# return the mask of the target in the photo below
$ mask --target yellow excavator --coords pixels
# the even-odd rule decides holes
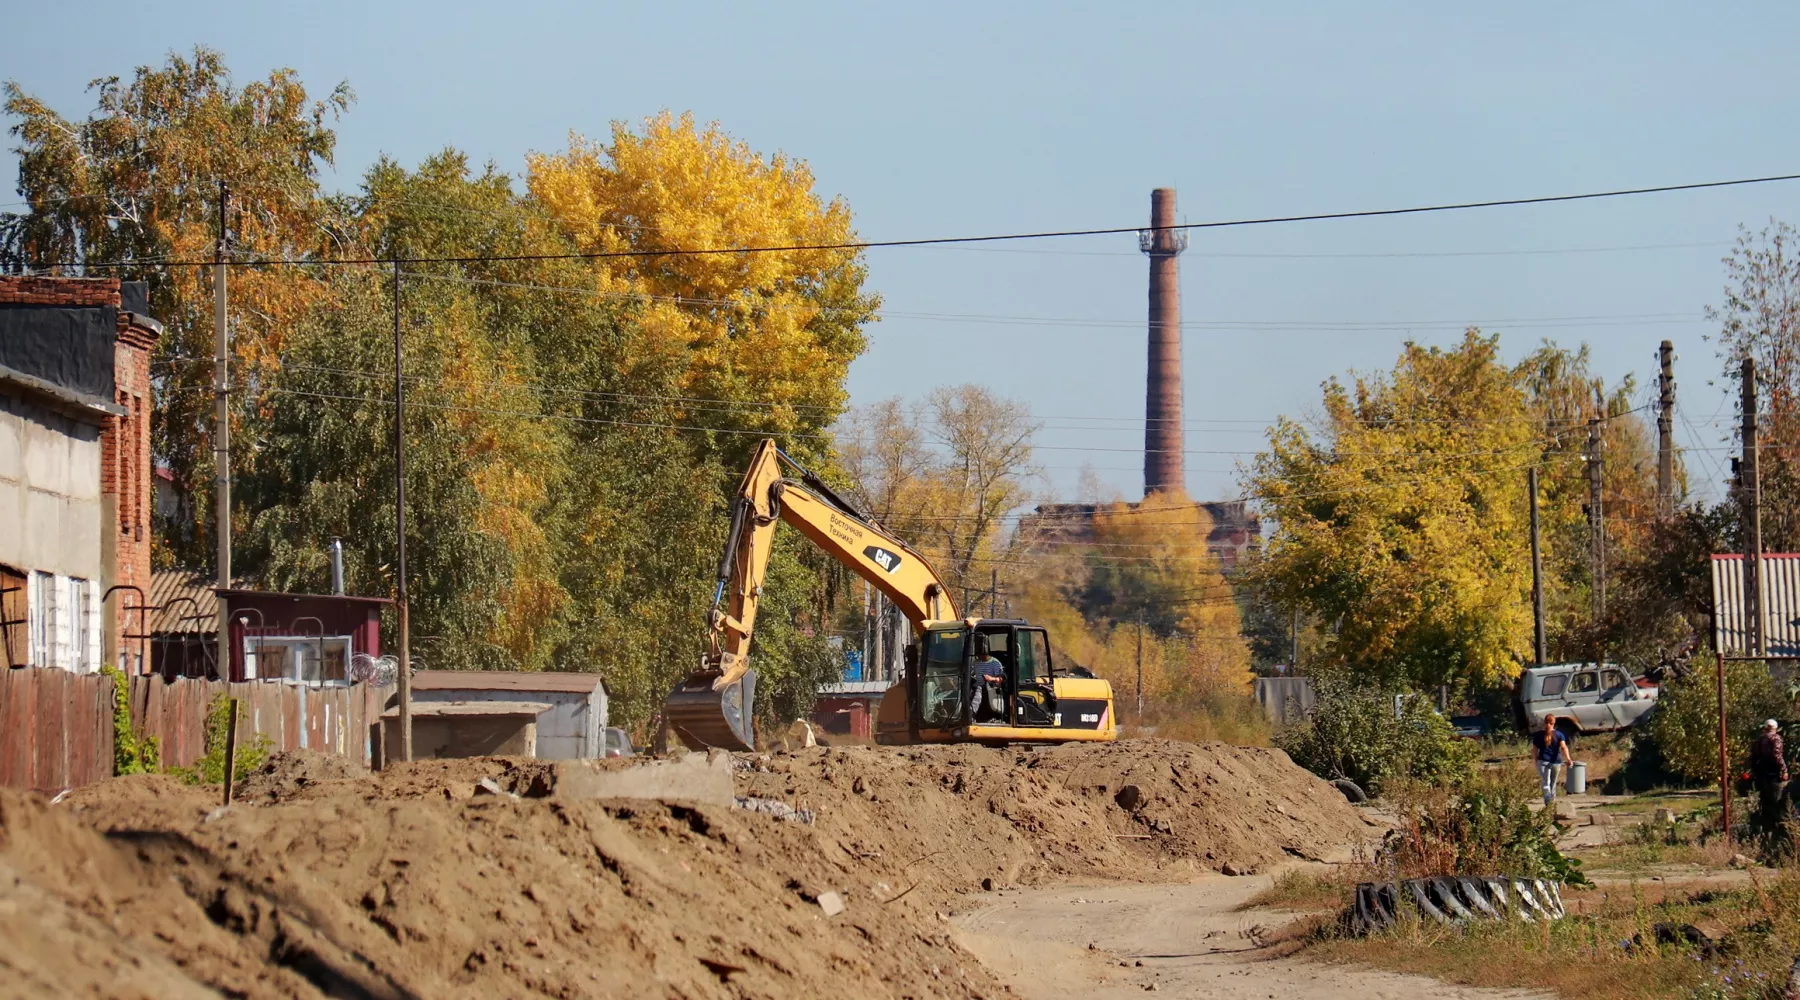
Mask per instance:
[[[1117,732],[1111,685],[1079,667],[1057,664],[1047,632],[1021,619],[959,618],[944,583],[924,557],[867,518],[769,440],[759,443],[732,507],[730,532],[719,566],[713,606],[708,616],[709,646],[700,669],[678,684],[663,705],[668,731],[690,748],[753,749],[755,676],[748,658],[777,520],[788,523],[895,603],[912,623],[917,642],[907,648],[904,676],[883,695],[876,721],[876,739],[883,744],[950,743],[1036,743],[1114,740]],[[784,477],[784,466],[798,477]]]

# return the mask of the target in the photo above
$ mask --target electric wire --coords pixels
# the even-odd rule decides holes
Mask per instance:
[[[613,259],[797,252],[858,252],[870,249],[968,244],[1128,234],[1163,230],[1193,231],[1338,220],[1373,218],[1584,201],[1765,184],[1800,180],[1800,173],[1556,195],[1483,200],[1396,208],[1269,216],[1150,227],[1138,226],[1034,231],[999,234],[736,247],[680,247],[602,251],[517,254],[327,258],[269,258],[225,261],[228,266],[313,266]],[[65,261],[56,266],[104,268],[132,266],[134,262],[95,262]],[[166,266],[212,266],[215,260],[169,261]]]

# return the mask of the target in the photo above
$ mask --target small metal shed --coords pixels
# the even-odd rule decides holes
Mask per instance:
[[[548,706],[536,719],[536,757],[551,759],[597,758],[604,756],[603,732],[608,720],[608,696],[600,675],[590,673],[550,672],[422,670],[413,672],[412,689],[415,708],[434,702],[523,702],[544,703]]]

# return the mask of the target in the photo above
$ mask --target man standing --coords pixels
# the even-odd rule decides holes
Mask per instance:
[[[1556,716],[1550,714],[1544,718],[1543,730],[1532,738],[1545,808],[1551,808],[1555,796],[1559,766],[1571,762],[1567,739],[1561,731],[1556,728]]]
[[[1759,796],[1760,814],[1765,828],[1772,830],[1778,827],[1782,818],[1779,814],[1783,790],[1789,778],[1783,742],[1777,721],[1771,718],[1763,724],[1761,733],[1750,747],[1750,765],[1752,778]]]

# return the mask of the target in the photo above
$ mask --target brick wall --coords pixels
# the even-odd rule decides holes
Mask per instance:
[[[147,602],[151,587],[151,520],[154,496],[150,444],[153,403],[150,387],[150,357],[161,331],[156,321],[121,311],[118,316],[114,357],[114,402],[126,410],[125,416],[109,418],[101,433],[101,494],[113,503],[114,516],[100,529],[112,548],[112,578],[102,581],[106,587],[135,586],[143,592],[124,590],[105,603],[115,616],[108,624],[113,647],[131,656],[133,668],[146,672],[148,665],[135,663],[140,643],[122,637],[145,631],[142,613],[128,609]],[[66,308],[121,306],[119,280],[104,278],[0,277],[0,303],[54,306]]]
[[[133,586],[140,589],[115,595],[127,599],[108,602],[115,610],[119,648],[139,674],[149,672],[150,663],[136,663],[142,643],[122,637],[148,631],[148,613],[130,609],[148,602],[151,589],[151,528],[154,497],[154,479],[151,452],[152,400],[150,386],[150,356],[160,331],[133,314],[120,312],[118,319],[118,339],[115,345],[115,402],[128,411],[125,416],[113,419],[103,433],[102,494],[114,498],[117,522],[107,529],[115,533],[115,578],[107,582],[109,586]]]
[[[0,277],[0,302],[30,305],[43,305],[73,307],[121,306],[119,280],[109,278]]]

